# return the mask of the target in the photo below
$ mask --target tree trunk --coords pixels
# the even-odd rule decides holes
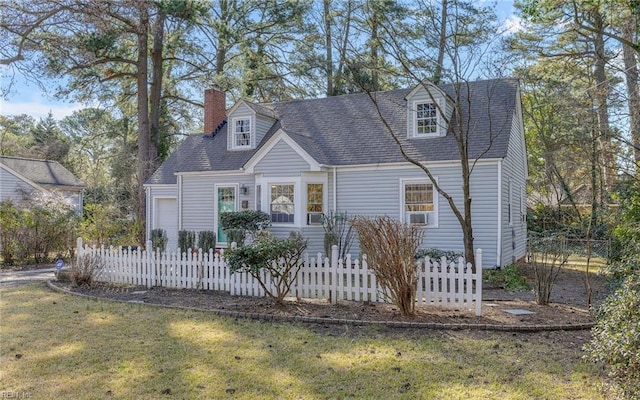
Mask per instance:
[[[342,45],[340,51],[337,72],[333,84],[334,90],[341,94],[344,88],[344,81],[343,70],[345,65],[347,61],[347,47],[349,42],[352,13],[352,0],[347,0],[347,11],[345,16],[344,31],[344,35],[342,39]]]
[[[444,58],[446,43],[447,18],[448,14],[448,0],[442,0],[441,21],[440,31],[437,60],[433,77],[433,83],[437,85],[440,83],[442,75]]]
[[[628,101],[630,127],[632,142],[634,153],[634,160],[636,165],[640,165],[640,91],[638,85],[639,74],[635,51],[629,46],[623,44],[623,53],[625,72],[626,86]],[[630,18],[622,29],[622,34],[625,39],[631,42],[635,43],[637,40],[636,22],[635,18]]]
[[[606,78],[606,60],[604,37],[602,33],[604,26],[603,15],[596,11],[593,14],[593,25],[599,31],[594,34],[595,65],[594,70],[595,84],[594,95],[596,106],[596,110],[598,121],[598,141],[602,173],[602,180],[600,202],[604,200],[605,194],[611,193],[613,188],[615,173],[615,160],[612,147],[611,133],[609,125],[608,104],[607,99],[609,92],[609,85]]]
[[[374,92],[379,91],[379,73],[378,69],[379,65],[379,57],[378,53],[379,45],[378,29],[379,21],[379,14],[378,5],[374,2],[372,4],[371,29],[371,36],[370,41],[371,51],[370,55],[371,59],[370,65],[371,71],[371,86],[369,89]]]
[[[472,215],[471,206],[472,200],[470,192],[470,173],[468,161],[468,154],[465,153],[466,159],[461,160],[461,166],[463,177],[463,187],[464,209],[464,220],[461,225],[462,229],[465,257],[466,262],[472,264],[472,272],[476,273],[476,263],[474,249],[474,241],[472,223]]]
[[[147,6],[143,0],[139,0],[139,25],[137,34],[138,42],[137,65],[137,103],[138,125],[138,174],[137,203],[137,214],[139,221],[145,222],[146,210],[146,201],[145,190],[143,185],[147,178],[146,173],[149,161],[148,157],[150,145],[149,104],[147,83],[148,61],[148,44],[149,16]],[[144,243],[145,235],[145,224],[141,222],[138,234],[138,239],[140,244]]]
[[[332,45],[332,33],[331,29],[332,25],[331,10],[331,0],[324,0],[324,10],[323,15],[325,31],[325,40],[326,62],[326,95],[330,96],[334,95],[333,80],[334,76],[333,68]]]
[[[153,47],[151,57],[152,72],[150,90],[150,96],[149,100],[150,104],[150,141],[148,151],[148,166],[145,172],[145,180],[148,179],[155,170],[158,164],[158,151],[160,140],[160,120],[162,112],[162,105],[163,63],[164,29],[165,15],[160,11],[156,18],[153,29]]]
[[[224,67],[226,62],[226,55],[228,46],[229,14],[229,5],[227,0],[220,0],[220,24],[224,25],[224,29],[218,29],[218,43],[216,51],[216,61],[215,68],[216,76],[220,74],[224,71]]]

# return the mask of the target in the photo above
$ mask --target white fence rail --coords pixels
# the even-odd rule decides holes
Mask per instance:
[[[226,291],[233,295],[264,296],[265,292],[256,279],[248,273],[232,273],[224,261],[224,256],[211,251],[204,253],[200,250],[196,252],[159,252],[151,249],[151,242],[147,242],[147,249],[91,247],[83,244],[82,239],[77,240],[77,256],[81,258],[85,254],[100,257],[104,267],[97,279],[104,282],[145,286],[150,288],[156,286],[171,288]],[[295,278],[290,295],[305,298],[329,299],[334,303],[340,300],[382,302],[389,301],[382,289],[378,286],[375,275],[368,265],[366,256],[352,260],[349,254],[344,261],[338,258],[337,247],[334,247],[331,258],[323,258],[319,252],[316,257],[306,257]],[[461,258],[456,262],[448,263],[444,258],[440,260],[423,259],[419,261],[418,282],[416,297],[418,304],[457,309],[475,309],[475,315],[481,315],[482,281],[482,250],[476,250],[476,272],[472,272],[471,264],[467,263]]]

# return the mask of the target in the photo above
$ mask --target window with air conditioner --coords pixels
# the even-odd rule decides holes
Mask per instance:
[[[307,205],[306,209],[307,213],[307,225],[318,225],[322,223],[323,208],[324,196],[324,191],[323,184],[319,183],[308,183],[307,186]]]
[[[434,201],[434,191],[432,183],[420,182],[404,182],[403,187],[403,205],[404,221],[408,224],[412,225],[425,226],[430,225],[432,226],[436,224],[436,205]]]

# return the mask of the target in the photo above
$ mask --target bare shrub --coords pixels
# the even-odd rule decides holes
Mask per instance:
[[[84,254],[78,258],[76,262],[71,265],[70,274],[71,281],[77,286],[91,286],[102,271],[104,266],[102,259],[98,256],[88,254]]]
[[[348,225],[348,217],[347,212],[340,212],[330,211],[329,213],[323,214],[321,219],[322,225],[325,231],[324,240],[324,246],[325,254],[329,257],[333,245],[338,246],[338,255],[340,259],[345,259],[350,250],[353,239],[353,232],[352,227]]]
[[[351,224],[355,229],[359,237],[361,251],[367,255],[369,264],[384,292],[383,296],[395,304],[403,315],[413,315],[415,311],[415,295],[417,288],[418,265],[414,257],[423,237],[423,230],[386,216],[380,216],[373,219],[362,217],[357,217],[351,220]]]
[[[529,264],[533,270],[535,279],[534,286],[535,295],[537,304],[542,305],[549,305],[553,286],[558,275],[568,260],[568,252],[565,237],[560,235],[549,236],[539,237],[534,236],[529,239],[528,248],[528,254]]]

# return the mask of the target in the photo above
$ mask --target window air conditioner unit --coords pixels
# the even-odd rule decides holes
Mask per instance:
[[[313,212],[307,214],[307,224],[310,225],[314,225],[321,224],[322,222],[322,216],[323,214],[319,212]]]
[[[428,224],[428,214],[424,213],[412,213],[407,215],[407,222],[410,224],[420,225],[424,225]]]

